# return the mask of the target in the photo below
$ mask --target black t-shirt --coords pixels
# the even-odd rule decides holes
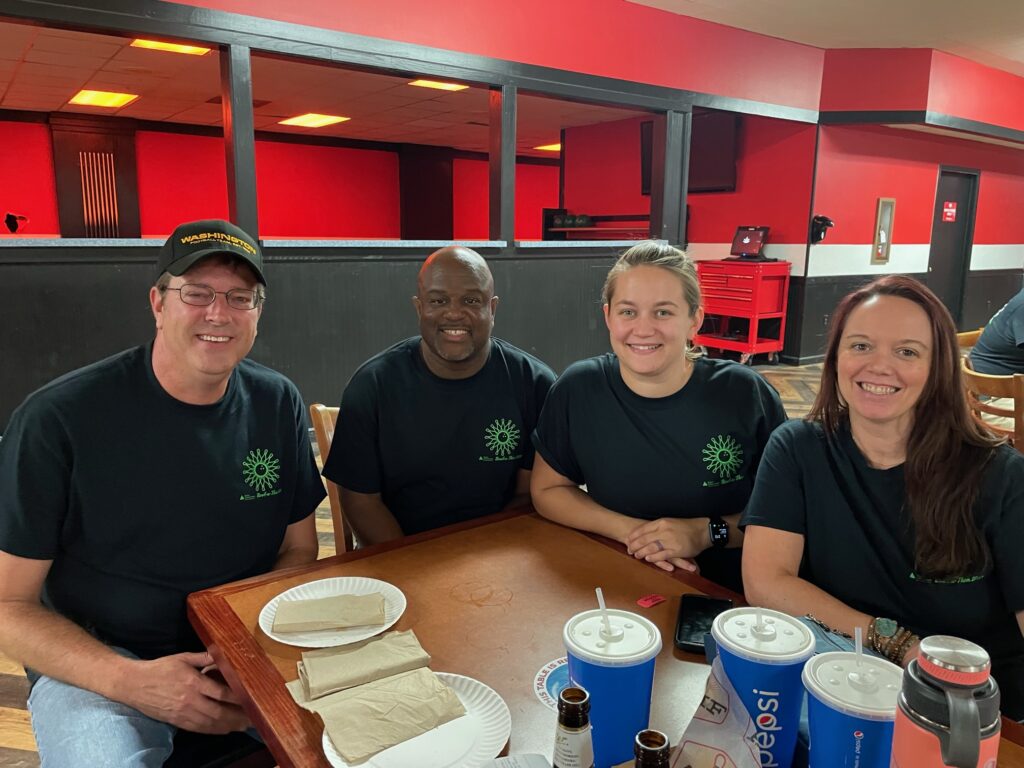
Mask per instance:
[[[622,379],[617,356],[611,353],[572,364],[561,376],[550,393],[533,439],[538,452],[555,471],[577,484],[585,484],[591,497],[603,507],[633,517],[651,520],[663,517],[692,518],[735,514],[743,511],[751,491],[761,454],[771,432],[786,418],[779,396],[767,382],[754,371],[731,361],[698,358],[686,386],[665,398],[647,398],[632,392]],[[697,558],[703,576],[741,592],[739,550],[708,550]]]
[[[325,494],[312,456],[302,400],[292,382],[268,368],[243,359],[232,374],[225,394],[218,403],[202,406],[184,404],[168,395],[157,382],[151,367],[151,345],[132,349],[63,376],[34,393],[14,412],[0,445],[0,550],[21,557],[53,561],[44,585],[43,602],[106,641],[148,658],[201,647],[185,615],[185,597],[191,592],[271,570],[287,526],[310,515]]]
[[[995,451],[984,474],[982,489],[975,507],[976,519],[992,552],[993,566],[986,572],[937,583],[914,572],[914,533],[905,503],[903,466],[883,470],[870,467],[845,427],[829,439],[818,422],[792,421],[777,430],[767,446],[751,500],[741,522],[745,525],[759,525],[805,536],[801,576],[851,607],[870,615],[893,618],[919,635],[947,634],[965,638],[986,647],[993,660],[993,672],[1003,691],[1004,713],[1019,719],[1024,716],[1024,640],[1014,614],[1024,608],[1024,559],[1019,555],[1024,536],[1024,456],[1004,445]]]
[[[544,363],[510,344],[492,336],[489,357],[481,370],[467,379],[449,380],[434,375],[423,362],[419,336],[402,341],[370,359],[357,370],[343,392],[334,441],[322,474],[339,485],[359,493],[381,493],[382,500],[407,535],[501,511],[514,494],[518,469],[531,469],[534,455],[529,437],[555,375]]]
[[[1007,375],[1024,372],[1024,290],[1016,294],[1008,303],[995,314],[986,326],[971,352],[972,367],[978,372],[995,375]]]

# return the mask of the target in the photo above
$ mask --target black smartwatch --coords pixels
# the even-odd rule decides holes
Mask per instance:
[[[708,526],[710,539],[712,548],[719,549],[726,547],[729,539],[729,524],[719,517],[711,517]]]

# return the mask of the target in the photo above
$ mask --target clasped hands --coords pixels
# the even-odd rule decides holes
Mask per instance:
[[[699,570],[694,558],[709,546],[709,538],[706,518],[689,519],[671,518],[661,518],[653,521],[645,521],[633,528],[627,535],[624,541],[628,553],[638,559],[642,559],[670,572],[678,568],[698,574]]]
[[[131,698],[127,703],[153,718],[192,731],[204,733],[219,734],[246,729],[250,724],[237,698],[213,667],[213,657],[205,653],[182,653],[147,661],[135,661]]]

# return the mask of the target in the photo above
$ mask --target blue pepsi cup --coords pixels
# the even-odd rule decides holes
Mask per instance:
[[[819,655],[806,662],[801,676],[808,695],[808,708],[810,749],[809,768],[889,768],[898,698],[902,683],[902,670],[891,662],[872,656],[859,656],[853,652],[832,652]]]
[[[600,610],[585,611],[571,618],[564,627],[563,638],[567,652],[569,677],[572,685],[580,686],[590,693],[591,707],[590,713],[595,768],[607,768],[632,759],[634,742],[637,733],[648,728],[655,662],[662,645],[660,633],[657,627],[644,617],[623,610],[607,609],[608,626]]]
[[[723,669],[754,724],[754,740],[760,751],[761,768],[788,768],[792,765],[804,695],[801,675],[805,662],[814,654],[815,642],[810,630],[796,619],[777,611],[742,607],[725,611],[716,618],[712,626],[712,634],[716,642]],[[761,618],[758,624],[758,610]]]

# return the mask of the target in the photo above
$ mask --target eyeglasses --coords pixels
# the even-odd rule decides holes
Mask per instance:
[[[254,290],[235,288],[225,292],[215,291],[212,287],[201,284],[184,284],[180,287],[166,289],[178,292],[182,301],[187,304],[195,306],[208,306],[214,303],[218,294],[225,296],[229,307],[239,310],[253,310],[260,304],[264,297]]]

